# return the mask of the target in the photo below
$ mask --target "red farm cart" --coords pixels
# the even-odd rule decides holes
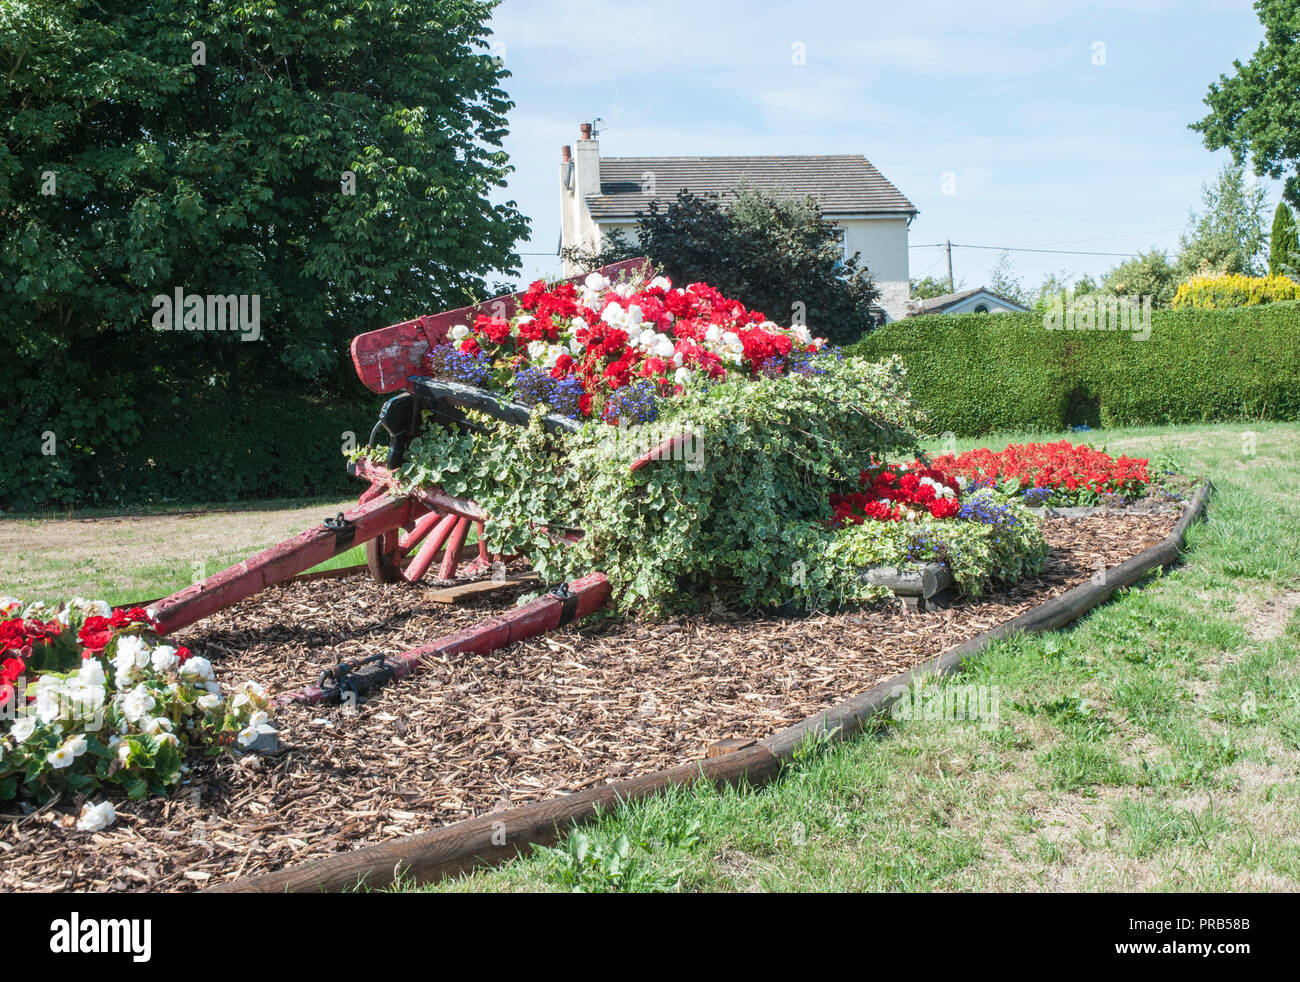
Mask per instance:
[[[435,488],[400,492],[395,474],[407,447],[424,425],[473,426],[464,416],[464,409],[476,409],[510,423],[527,424],[530,408],[474,387],[435,380],[420,374],[425,352],[446,341],[453,326],[472,323],[477,314],[508,318],[514,314],[521,294],[513,294],[470,307],[407,321],[357,336],[350,345],[353,361],[360,378],[374,393],[391,394],[369,439],[372,446],[386,430],[389,452],[384,466],[363,460],[348,466],[351,474],[370,483],[357,506],[152,605],[163,632],[173,632],[364,543],[370,572],[379,583],[418,582],[435,568],[438,580],[479,575],[498,557],[489,555],[483,535],[485,515],[475,502],[455,497]],[[383,667],[387,678],[402,677],[418,659],[437,651],[488,651],[600,609],[610,598],[610,585],[602,573],[591,573],[506,616],[495,618],[482,628],[397,657]],[[611,279],[644,271],[648,261],[639,258],[600,269]],[[547,427],[576,428],[578,424],[564,417],[547,416]],[[629,465],[635,470],[656,457],[653,450]],[[564,535],[579,539],[580,531]]]

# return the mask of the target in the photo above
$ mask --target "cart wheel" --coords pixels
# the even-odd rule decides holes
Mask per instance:
[[[426,576],[441,552],[441,560],[435,574],[438,580],[452,580],[459,571],[463,574],[476,573],[488,567],[491,561],[482,538],[482,523],[454,515],[430,512],[418,521],[409,533],[393,530],[366,543],[367,565],[374,580],[379,583],[417,582]],[[460,564],[470,559],[465,567]]]
[[[366,542],[366,555],[367,565],[374,581],[382,584],[395,583],[402,579],[402,569],[399,561],[398,548],[399,531],[394,530]]]

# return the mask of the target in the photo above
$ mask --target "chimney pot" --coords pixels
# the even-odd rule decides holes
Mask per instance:
[[[561,161],[566,163],[571,161],[571,145],[563,145],[561,149]]]
[[[592,136],[592,123],[582,123],[580,126],[580,138],[583,140],[590,140]]]

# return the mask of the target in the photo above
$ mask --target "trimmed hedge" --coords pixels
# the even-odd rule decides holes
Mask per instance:
[[[937,315],[909,318],[877,329],[846,351],[875,359],[898,353],[904,360],[914,395],[928,415],[932,431],[972,436],[998,430],[1057,430],[1076,425],[1109,426],[1259,419],[1300,420],[1300,303],[1291,302],[1223,310],[1186,309],[1154,311],[1147,341],[1127,332],[1047,330],[1042,313]]]
[[[359,494],[363,487],[347,475],[343,433],[351,431],[357,443],[365,443],[384,397],[367,394],[346,400],[333,400],[291,392],[268,391],[232,393],[216,389],[170,387],[152,391],[131,407],[137,423],[116,436],[83,425],[73,414],[52,424],[51,431],[58,434],[57,453],[47,456],[40,453],[41,426],[15,427],[6,435],[10,446],[22,450],[11,459],[13,465],[0,473],[0,508],[23,511],[57,507],[114,506],[186,501],[226,502],[244,499]]]

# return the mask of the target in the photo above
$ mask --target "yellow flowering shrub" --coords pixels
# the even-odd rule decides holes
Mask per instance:
[[[1173,308],[1188,307],[1214,309],[1263,304],[1300,299],[1300,284],[1285,276],[1271,275],[1264,277],[1251,277],[1238,274],[1199,274],[1191,277],[1179,286],[1172,302]]]

